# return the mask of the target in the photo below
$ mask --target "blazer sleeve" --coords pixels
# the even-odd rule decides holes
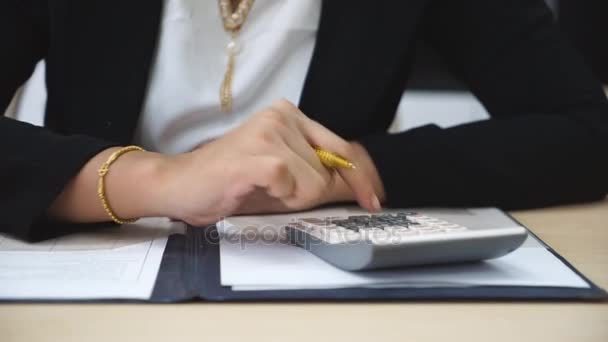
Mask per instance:
[[[59,229],[65,228],[62,223],[49,220],[46,216],[47,210],[66,185],[95,154],[113,144],[86,136],[64,136],[45,129],[0,116],[0,233],[6,233],[26,240],[37,240],[55,235]],[[2,50],[0,57],[0,110],[5,111],[16,91],[31,75],[37,62],[45,58],[49,45],[48,18],[46,1],[30,0],[1,0],[0,5],[0,43]]]
[[[385,134],[366,137],[361,140],[376,164],[386,189],[389,206],[496,206],[508,209],[537,207],[582,201],[601,200],[608,192],[608,103],[600,85],[587,68],[578,54],[560,35],[550,11],[542,0],[435,0],[428,6],[422,29],[431,45],[435,47],[453,71],[462,78],[490,113],[492,119],[444,129],[431,125],[392,135]]]

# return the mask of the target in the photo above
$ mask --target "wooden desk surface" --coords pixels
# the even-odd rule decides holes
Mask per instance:
[[[167,341],[213,341],[219,337],[242,341],[307,341],[335,339],[366,342],[383,340],[414,341],[436,340],[497,341],[608,341],[608,303],[437,303],[313,304],[213,304],[153,305],[141,304],[119,305],[107,304],[99,305],[0,305],[0,341],[116,341],[120,340]],[[514,216],[531,229],[601,287],[608,288],[608,200],[600,203],[518,212]]]

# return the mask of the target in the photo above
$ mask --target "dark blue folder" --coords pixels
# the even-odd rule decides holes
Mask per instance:
[[[173,302],[198,300],[207,301],[361,301],[434,300],[584,300],[608,300],[608,294],[585,277],[551,248],[547,249],[589,284],[588,288],[518,286],[433,287],[429,288],[353,288],[306,290],[233,291],[230,287],[222,286],[220,278],[219,249],[219,237],[215,227],[203,228],[188,228],[186,235],[171,235],[163,259],[151,301],[158,302]]]

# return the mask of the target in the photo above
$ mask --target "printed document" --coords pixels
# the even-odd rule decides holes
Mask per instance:
[[[149,299],[153,290],[162,257],[169,235],[184,229],[183,224],[172,222],[166,219],[143,219],[134,224],[67,236],[39,243],[31,244],[0,235],[0,300],[26,300],[64,299],[68,300],[89,299]]]

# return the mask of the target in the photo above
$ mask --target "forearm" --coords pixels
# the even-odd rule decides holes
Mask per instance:
[[[581,111],[576,119],[551,115],[525,115],[511,119],[483,121],[446,129],[435,126],[427,126],[399,134],[374,136],[363,139],[363,143],[374,160],[386,188],[388,205],[401,207],[418,206],[496,206],[508,209],[536,207],[601,199],[608,193],[608,162],[605,157],[608,152],[608,124],[606,120],[608,112],[599,110],[585,114]]]
[[[157,216],[163,216],[162,209],[158,200],[162,167],[165,157],[156,153],[135,151],[124,154],[114,162],[105,178],[105,192],[107,199],[116,215],[121,218],[131,218]],[[49,209],[48,213],[51,218],[70,222],[87,223],[108,221],[109,217],[102,205],[98,194],[99,168],[120,147],[114,147],[105,150],[93,157],[71,181],[57,198]]]

